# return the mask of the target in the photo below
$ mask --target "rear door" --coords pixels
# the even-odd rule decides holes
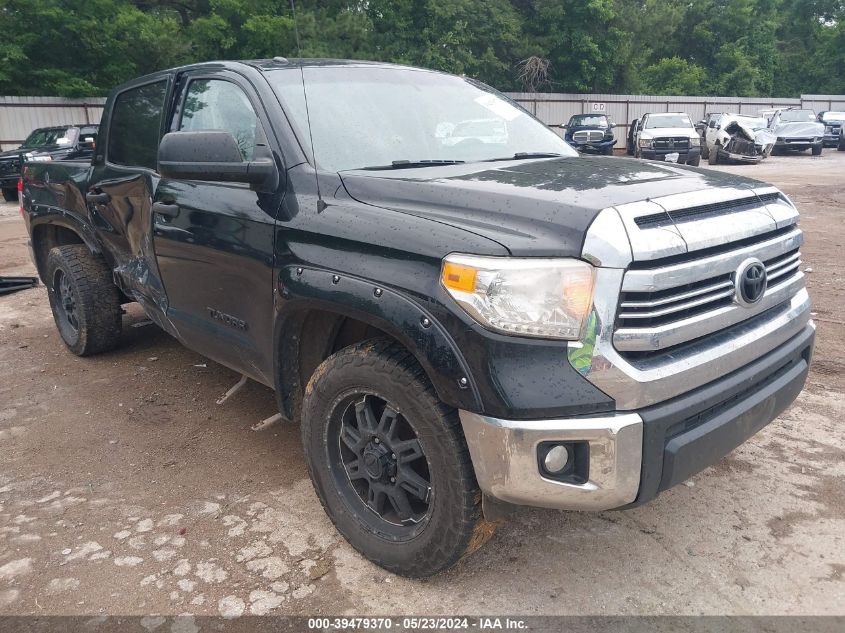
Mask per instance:
[[[124,292],[142,305],[149,316],[167,330],[174,333],[165,317],[167,303],[152,245],[152,198],[157,185],[156,156],[172,79],[172,75],[162,75],[124,88],[110,103],[105,119],[108,123],[104,141],[99,145],[93,161],[94,166],[85,199],[91,223],[95,226],[115,269],[116,280]]]
[[[167,315],[184,343],[211,358],[266,384],[272,384],[273,254],[274,224],[280,198],[276,193],[259,193],[247,184],[161,178],[154,196],[154,243],[157,260],[168,299]],[[226,130],[234,136],[244,160],[251,160],[257,145],[268,143],[269,121],[258,96],[250,83],[239,74],[225,70],[199,70],[183,74],[178,80],[176,108],[169,131],[196,130]]]

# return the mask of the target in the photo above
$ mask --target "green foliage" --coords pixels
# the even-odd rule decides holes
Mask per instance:
[[[655,94],[678,95],[697,95],[704,94],[704,87],[707,77],[707,73],[703,67],[676,56],[671,58],[664,58],[644,69],[642,73],[643,86],[646,92]]]
[[[516,65],[532,55],[550,62],[543,88],[551,91],[792,96],[802,93],[845,93],[845,0],[296,0],[295,17],[289,0],[3,0],[0,7],[4,36],[0,42],[0,94],[82,96],[101,95],[125,80],[163,68],[205,60],[295,56],[373,59],[418,65],[471,76],[503,89],[521,90]]]

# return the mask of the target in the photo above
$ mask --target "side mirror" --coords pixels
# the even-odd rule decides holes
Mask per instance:
[[[96,140],[92,137],[86,137],[77,144],[80,150],[92,151],[96,149]]]
[[[204,130],[202,131],[181,131],[168,133],[162,138],[158,153],[158,172],[166,178],[211,181],[240,182],[274,189],[278,183],[278,172],[267,145],[256,145],[256,160],[244,161],[234,136],[229,131],[217,130]]]
[[[713,128],[717,126],[716,125],[715,120],[711,120],[708,125],[709,128]]]

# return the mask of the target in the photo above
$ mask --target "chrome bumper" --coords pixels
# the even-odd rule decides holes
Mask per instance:
[[[485,416],[461,410],[460,417],[480,488],[487,495],[512,504],[561,509],[598,511],[619,507],[634,501],[639,490],[643,440],[643,425],[639,414],[632,413],[602,417],[523,421],[504,420]],[[589,477],[584,484],[566,483],[547,478],[539,471],[538,444],[546,441],[580,441],[589,443]]]

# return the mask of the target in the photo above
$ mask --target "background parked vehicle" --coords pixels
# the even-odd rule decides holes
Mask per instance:
[[[731,113],[714,113],[707,116],[704,141],[701,150],[702,158],[708,159],[711,165],[730,161],[750,163],[758,163],[769,155],[774,145],[775,137],[768,128],[768,120],[764,117],[755,117]]]
[[[687,114],[682,112],[674,113],[650,113],[644,115],[637,125],[635,151],[635,157],[640,158],[668,161],[697,166],[700,162],[700,137]]]
[[[825,147],[839,147],[841,138],[845,132],[845,112],[841,111],[823,111],[818,113],[817,117],[819,122],[825,126],[824,132],[823,143]]]
[[[98,125],[74,125],[42,128],[37,129],[31,132],[19,148],[0,153],[0,185],[5,201],[13,201],[18,199],[17,186],[23,161],[30,160],[42,161],[49,160],[61,160],[90,159],[96,144]]]
[[[640,118],[632,120],[628,128],[626,147],[626,153],[631,156],[634,156],[636,152],[636,134]]]
[[[604,114],[579,114],[571,117],[568,123],[564,126],[565,132],[565,140],[579,152],[592,153],[599,153],[612,156],[614,146],[616,142],[614,137],[613,130],[614,125],[610,117]]]
[[[815,111],[807,109],[790,108],[783,110],[776,110],[771,116],[769,123],[769,128],[776,137],[773,153],[779,153],[789,151],[803,151],[811,148],[813,156],[822,155],[825,125],[818,122]],[[762,117],[765,111],[760,111]]]

